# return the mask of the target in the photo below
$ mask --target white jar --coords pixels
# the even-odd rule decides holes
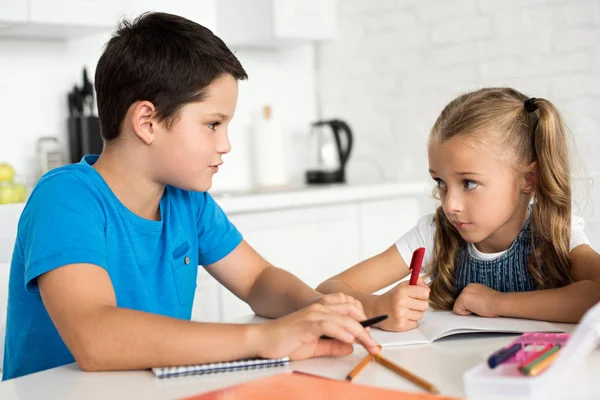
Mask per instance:
[[[254,183],[257,188],[270,188],[285,187],[289,182],[289,176],[287,167],[286,146],[286,138],[283,130],[277,120],[273,118],[271,107],[267,104],[263,109],[263,117],[254,127],[252,131],[253,147],[253,171]]]

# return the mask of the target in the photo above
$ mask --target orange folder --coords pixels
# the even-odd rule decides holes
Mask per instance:
[[[347,382],[320,378],[297,374],[282,373],[235,386],[190,397],[183,400],[257,399],[264,400],[303,400],[307,399],[316,400],[326,400],[337,398],[362,400],[370,398],[382,399],[411,400],[456,400],[456,398],[438,396],[426,393],[412,393],[365,386]]]

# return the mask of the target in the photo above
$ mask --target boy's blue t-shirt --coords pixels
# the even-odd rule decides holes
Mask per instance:
[[[40,275],[67,264],[85,263],[94,264],[105,269],[109,275],[116,295],[117,306],[190,320],[196,285],[198,265],[209,265],[222,259],[238,246],[242,239],[241,235],[208,193],[190,192],[167,186],[160,202],[161,221],[148,220],[138,216],[126,208],[117,198],[100,175],[92,166],[99,156],[88,155],[81,162],[52,170],[40,179],[29,198],[18,225],[18,232],[11,265],[3,371],[4,380],[74,362],[74,358],[60,337],[43,304],[37,285],[37,279]]]

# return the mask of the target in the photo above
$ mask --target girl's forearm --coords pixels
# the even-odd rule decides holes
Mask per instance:
[[[582,280],[561,288],[515,293],[502,293],[497,304],[497,314],[506,317],[512,317],[568,323],[577,323],[589,308],[600,302],[600,285],[592,281]]]

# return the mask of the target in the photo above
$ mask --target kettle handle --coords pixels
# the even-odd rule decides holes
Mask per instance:
[[[349,158],[353,145],[353,135],[351,130],[347,123],[341,120],[338,119],[331,121],[337,146],[340,162],[341,167],[344,168]],[[347,144],[345,149],[342,148],[341,140],[340,135],[340,130],[346,134],[346,142]]]

